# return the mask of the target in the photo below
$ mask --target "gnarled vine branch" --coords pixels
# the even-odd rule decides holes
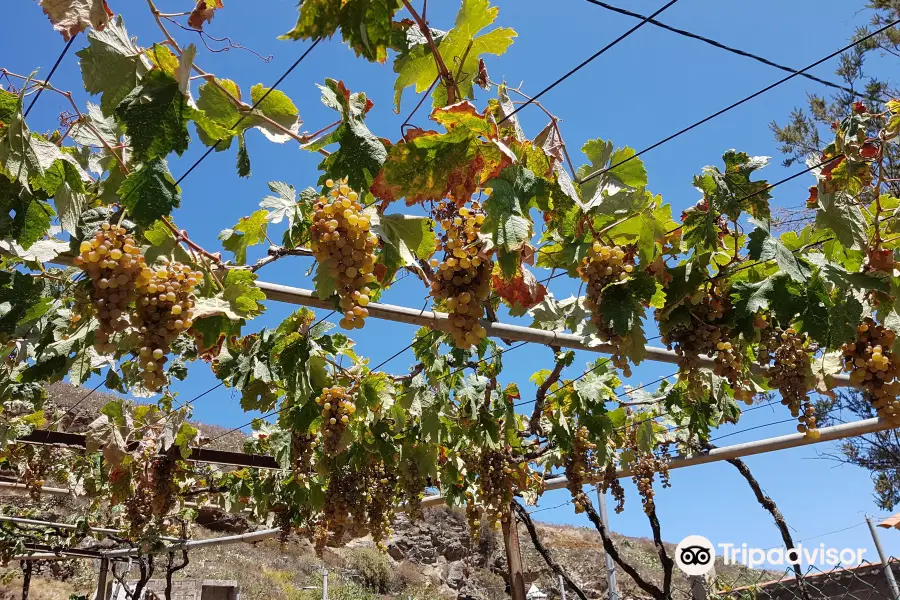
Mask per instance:
[[[576,584],[569,574],[553,557],[549,549],[541,542],[534,524],[527,510],[519,502],[514,500],[512,505],[518,520],[525,525],[535,548],[547,564],[549,568],[561,577],[565,583],[577,596],[583,600],[587,600],[587,596],[577,583]]]

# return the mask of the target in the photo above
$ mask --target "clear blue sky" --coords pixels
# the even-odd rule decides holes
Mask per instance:
[[[562,119],[562,130],[576,164],[582,143],[598,136],[640,149],[782,77],[784,73],[648,25],[545,97],[542,102]],[[680,1],[659,19],[799,68],[843,46],[855,27],[866,22],[861,3],[833,0],[790,2],[762,0],[753,3]],[[820,459],[821,453],[836,448],[824,445],[746,459],[748,464],[785,515],[797,541],[858,524],[854,529],[809,541],[842,547],[867,547],[874,561],[874,549],[863,522],[863,513],[879,514],[871,498],[872,486],[866,471]],[[580,0],[499,0],[501,25],[513,27],[520,34],[506,56],[487,58],[490,77],[536,92],[636,23]],[[767,124],[804,103],[806,92],[823,92],[821,85],[799,78],[645,156],[651,190],[673,205],[676,214],[699,199],[690,178],[706,164],[718,164],[722,153],[730,148],[776,157],[762,175],[772,182],[794,172],[783,168]],[[274,145],[253,131],[248,134],[253,173],[249,180],[236,177],[234,151],[212,154],[183,184],[183,207],[176,212],[177,222],[205,247],[218,249],[217,234],[254,210],[268,192],[266,181],[284,180],[300,188],[316,183],[318,156],[299,150],[295,144]],[[779,534],[734,468],[725,463],[672,472],[672,490],[658,490],[658,506],[665,539],[676,542],[688,534],[703,534],[713,540],[767,548],[781,544]],[[293,26],[297,14],[293,0],[272,0],[265,3],[228,1],[207,30],[214,36],[227,36],[274,59],[268,64],[241,50],[213,55],[201,48],[196,62],[206,70],[237,81],[248,98],[250,86],[260,82],[269,86],[307,46],[275,39]],[[334,114],[320,104],[316,84],[328,77],[342,79],[351,90],[364,90],[375,103],[368,125],[380,136],[396,139],[404,117],[392,113],[393,75],[390,65],[368,64],[335,40],[321,44],[281,87],[297,104],[308,132],[332,122]],[[25,75],[36,67],[44,77],[64,44],[35,3],[19,0],[6,6],[6,33],[0,40],[0,65]],[[414,328],[370,319],[362,332],[354,332],[360,353],[379,363],[407,344]],[[552,363],[549,349],[529,345],[505,355],[504,382],[517,381],[526,400],[534,394],[528,375]],[[250,420],[225,389],[198,400],[194,414],[201,421],[232,427]],[[162,39],[143,1],[108,0],[143,46]],[[613,530],[629,535],[649,536],[649,528],[633,486],[628,481],[626,512],[611,516]],[[260,272],[264,280],[311,288],[305,274],[309,259],[286,259]],[[409,277],[387,293],[383,301],[421,308],[426,294],[419,280]],[[30,119],[33,129],[49,129],[65,105],[61,98],[46,93]],[[79,103],[85,103],[75,51],[67,55],[53,83],[76,92]],[[723,428],[719,435],[788,418],[788,411],[775,407],[753,411],[735,427]],[[191,369],[189,380],[177,388],[184,398],[194,397],[217,382],[204,364]],[[774,203],[783,206],[802,205],[811,176],[776,189]],[[428,13],[433,28],[450,29],[458,2],[431,0]],[[728,437],[722,445],[793,432],[792,423]],[[647,364],[635,369],[632,386],[672,373],[673,367]],[[542,521],[587,524],[567,506],[539,513]],[[270,303],[268,313],[250,327],[274,326],[295,307]],[[524,127],[531,136],[547,123],[540,110],[529,108],[521,114]],[[205,149],[196,142],[183,158],[170,161],[172,172],[178,177]],[[551,288],[557,298],[576,293],[577,283],[557,278]],[[900,556],[900,532],[886,531],[882,539],[889,552]],[[191,1],[159,0],[161,11],[176,12],[191,9]],[[643,0],[624,4],[647,15],[664,3]],[[387,369],[402,374],[412,362],[411,352],[393,360]],[[567,500],[568,491],[545,494],[540,507],[551,507]],[[580,354],[568,377],[575,377],[594,356]],[[198,42],[194,34],[171,28],[180,43]],[[831,78],[834,62],[817,68],[814,73]],[[403,108],[410,111],[416,100],[407,92]],[[425,110],[413,121],[424,126]],[[481,91],[479,107],[488,99]]]

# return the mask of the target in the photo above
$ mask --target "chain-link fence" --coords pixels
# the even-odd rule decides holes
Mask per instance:
[[[745,570],[739,578],[731,581],[726,577],[713,575],[691,578],[689,590],[679,590],[680,600],[885,600],[898,600],[882,563],[864,562],[858,566],[823,569],[812,566],[801,568],[801,578],[791,567],[781,571],[761,571],[750,576],[756,580],[748,582],[748,574]],[[894,574],[899,573],[900,561],[892,558],[889,562]]]

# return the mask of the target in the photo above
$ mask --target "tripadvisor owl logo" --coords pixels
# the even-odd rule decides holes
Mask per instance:
[[[714,545],[706,538],[698,535],[690,535],[683,539],[678,545],[675,552],[675,561],[678,567],[685,573],[692,576],[697,576],[705,574],[711,570],[714,565],[715,553]]]

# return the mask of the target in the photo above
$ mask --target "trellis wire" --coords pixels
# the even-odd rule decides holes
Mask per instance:
[[[722,50],[750,59],[786,72],[798,74],[807,79],[844,92],[860,98],[868,98],[868,96],[853,89],[777,63],[759,55],[727,45],[707,37],[682,29],[675,27],[651,18],[647,21],[655,26],[688,38],[700,41]],[[590,3],[616,13],[640,19],[646,18],[644,15],[597,0],[585,0]]]
[[[809,65],[803,69],[789,75],[726,107],[663,139],[619,162],[598,170],[581,179],[579,183],[584,183],[602,175],[665,144],[674,139],[724,114],[796,77],[804,72],[817,66],[847,51],[890,28],[900,23],[900,18],[877,30]]]
[[[77,33],[72,35],[67,43],[59,55],[44,82],[49,85],[51,79],[55,73],[77,37]],[[23,118],[27,118],[44,91],[45,86],[41,85],[39,88],[35,96],[24,113]]]
[[[670,0],[669,2],[636,25],[602,48],[593,55],[575,67],[514,110],[498,122],[502,123],[511,118],[527,106],[533,103],[594,60],[612,48],[642,27],[652,18],[657,16],[676,3],[679,0]]]

